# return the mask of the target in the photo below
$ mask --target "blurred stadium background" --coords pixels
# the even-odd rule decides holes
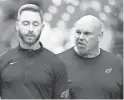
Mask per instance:
[[[44,14],[44,21],[45,27],[42,34],[40,39],[45,47],[57,54],[66,50],[74,45],[73,28],[73,26],[76,20],[77,20],[84,15],[92,14],[93,15],[99,18],[104,24],[104,36],[100,44],[100,47],[108,51],[118,55],[121,57],[123,56],[123,0],[0,0],[0,54],[8,49],[16,47],[18,45],[16,29],[15,28],[15,24],[17,12],[20,6],[27,3],[31,3],[39,5],[42,9]]]

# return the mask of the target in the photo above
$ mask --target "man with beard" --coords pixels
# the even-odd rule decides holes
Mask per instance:
[[[19,34],[19,46],[1,55],[0,60],[0,79],[1,85],[0,83],[1,89],[0,87],[1,94],[0,92],[2,100],[3,99],[55,99],[65,99],[69,98],[68,81],[67,73],[66,68],[62,62],[60,61],[58,57],[48,50],[43,47],[41,42],[39,42],[39,39],[42,31],[44,27],[43,22],[43,15],[41,9],[37,6],[33,4],[25,4],[19,9],[18,14],[16,25],[16,28]]]
[[[122,92],[123,90],[123,77],[122,70],[123,72],[122,66],[123,68],[122,60],[118,57],[105,51],[104,50],[99,48],[99,43],[103,35],[102,26],[102,24],[100,20],[94,16],[90,15],[86,15],[78,20],[75,24],[74,26],[75,32],[75,46],[64,52],[58,55],[66,65],[67,66],[68,76],[69,79],[68,80],[70,91],[70,98],[73,99],[121,99],[123,94]]]

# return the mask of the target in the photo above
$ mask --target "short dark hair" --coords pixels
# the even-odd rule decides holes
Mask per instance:
[[[39,6],[38,6],[34,4],[24,4],[26,5],[22,5],[18,11],[17,20],[18,20],[20,16],[23,11],[29,11],[38,12],[40,15],[42,23],[43,21],[43,13]]]

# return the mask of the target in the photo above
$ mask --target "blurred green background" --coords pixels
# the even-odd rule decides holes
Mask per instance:
[[[100,44],[100,47],[110,52],[119,55],[121,58],[123,55],[123,0],[0,0],[0,54],[8,49],[16,47],[18,45],[16,29],[15,30],[15,25],[17,12],[20,6],[27,3],[31,3],[39,5],[43,11],[44,15],[44,21],[45,27],[41,36],[40,40],[46,48],[57,54],[66,50],[74,45],[74,37],[73,26],[76,20],[77,20],[84,15],[92,14],[93,15],[99,18],[104,24],[104,36]]]

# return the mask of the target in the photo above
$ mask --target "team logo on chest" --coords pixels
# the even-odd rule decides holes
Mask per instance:
[[[112,72],[112,68],[109,68],[105,70],[105,72],[106,74],[110,74]]]
[[[68,89],[61,94],[61,98],[66,99],[69,97],[69,89]]]

